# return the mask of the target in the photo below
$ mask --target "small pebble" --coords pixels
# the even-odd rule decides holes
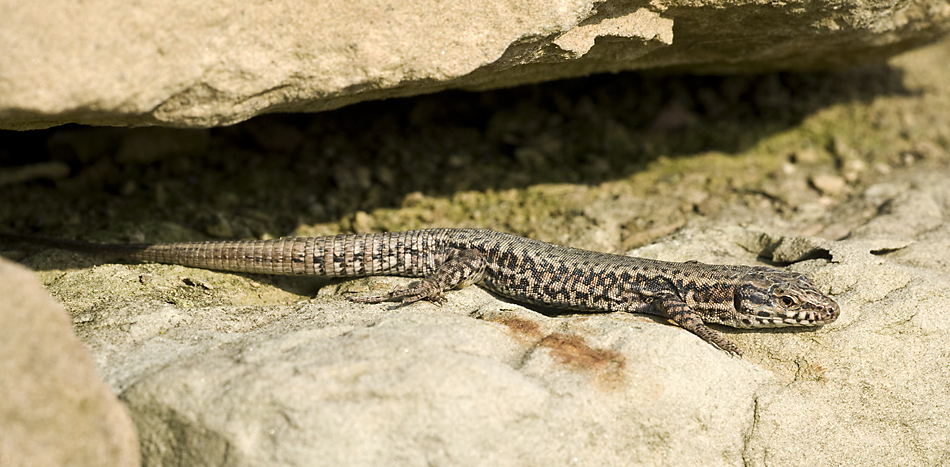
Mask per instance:
[[[846,181],[840,176],[828,174],[818,174],[810,177],[809,180],[812,186],[824,195],[835,196],[843,193],[847,186]]]

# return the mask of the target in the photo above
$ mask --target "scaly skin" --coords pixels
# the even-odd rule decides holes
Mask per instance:
[[[350,299],[367,304],[393,300],[406,303],[422,300],[444,301],[444,291],[474,283],[516,301],[558,309],[601,312],[620,311],[646,313],[666,317],[717,347],[737,356],[741,351],[722,334],[706,326],[709,322],[739,328],[818,326],[835,321],[840,313],[836,302],[819,291],[805,276],[767,267],[711,265],[696,262],[674,263],[581,250],[483,229],[428,229],[402,232],[310,238],[289,238],[261,241],[229,241],[157,244],[98,244],[0,234],[0,240],[24,241],[96,254],[118,256],[128,260],[175,264],[207,269],[252,273],[341,277],[377,275],[424,277],[419,283],[384,295]]]

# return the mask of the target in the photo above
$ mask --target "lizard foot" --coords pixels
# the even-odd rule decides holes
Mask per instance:
[[[377,296],[363,297],[347,297],[351,302],[363,303],[400,302],[404,304],[413,303],[422,300],[427,300],[440,305],[446,301],[445,295],[436,284],[431,283],[427,280],[423,280],[415,286],[398,288],[387,294]]]

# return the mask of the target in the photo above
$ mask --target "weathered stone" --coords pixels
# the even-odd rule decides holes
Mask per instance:
[[[129,416],[110,389],[97,375],[90,355],[73,333],[68,315],[46,292],[29,270],[0,258],[0,383],[0,466],[140,466],[138,441]]]
[[[689,72],[743,72],[764,70],[833,68],[880,59],[933,40],[949,30],[950,7],[944,0],[817,2],[688,1],[620,2],[569,0],[554,3],[535,0],[456,2],[297,2],[288,0],[254,3],[220,0],[198,4],[181,0],[130,2],[107,0],[80,2],[53,0],[37,3],[2,0],[0,10],[0,129],[40,128],[72,122],[106,125],[151,125],[205,127],[234,123],[261,113],[326,110],[365,100],[427,93],[451,88],[484,89],[604,72],[666,67]]]
[[[823,194],[835,196],[844,192],[847,188],[847,183],[844,178],[837,175],[829,174],[817,174],[809,178],[812,186]]]
[[[445,305],[420,303],[404,307],[356,305],[340,298],[339,293],[389,290],[408,279],[372,278],[323,287],[315,298],[290,304],[249,305],[256,297],[225,292],[234,303],[220,306],[208,292],[234,289],[246,279],[235,275],[156,265],[111,265],[56,273],[49,290],[67,300],[76,314],[77,332],[93,349],[101,372],[133,414],[141,436],[145,466],[189,463],[235,465],[280,464],[374,465],[441,463],[515,465],[588,461],[593,464],[688,464],[698,458],[706,465],[818,465],[832,463],[938,465],[950,440],[950,413],[939,408],[949,399],[950,299],[947,202],[950,192],[941,174],[923,168],[900,179],[870,187],[849,204],[887,206],[842,241],[783,235],[733,223],[699,222],[633,253],[664,260],[751,264],[764,257],[810,276],[842,304],[840,320],[817,330],[726,331],[745,352],[743,359],[731,358],[686,331],[654,318],[623,313],[546,315],[501,300],[475,287],[451,292]],[[156,298],[152,292],[181,286],[200,283],[171,300]],[[144,284],[140,274],[154,268],[172,268]]]

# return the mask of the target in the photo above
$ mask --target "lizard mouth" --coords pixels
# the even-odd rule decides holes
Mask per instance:
[[[821,326],[835,321],[839,314],[839,309],[837,305],[826,305],[815,309],[807,310],[789,311],[783,314],[766,311],[761,311],[753,314],[753,326],[758,327],[789,326]]]

